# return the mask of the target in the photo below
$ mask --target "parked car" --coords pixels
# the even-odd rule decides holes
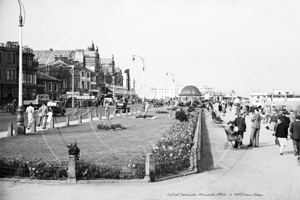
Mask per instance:
[[[63,105],[61,101],[49,101],[47,104],[48,108],[52,110],[53,112],[53,116],[56,115],[60,114],[61,116],[65,116],[64,115],[66,111],[65,112],[65,107]]]
[[[127,107],[127,103],[124,101],[120,100],[120,101],[116,103],[116,112],[119,112],[123,111],[121,112],[126,113],[126,109],[128,113],[129,111],[130,113],[130,109],[131,108]]]
[[[153,107],[163,107],[164,103],[161,101],[157,101],[153,102]]]

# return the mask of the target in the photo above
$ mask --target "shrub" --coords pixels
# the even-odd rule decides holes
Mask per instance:
[[[201,103],[197,100],[194,100],[192,104],[193,107],[198,107],[200,104]]]
[[[101,123],[97,125],[97,129],[108,130],[115,130],[117,129],[122,130],[126,129],[126,127],[119,123],[105,124],[107,123]]]
[[[191,101],[189,101],[185,103],[185,106],[188,107],[191,105]]]
[[[125,170],[121,167],[108,164],[101,163],[100,165],[95,163],[91,160],[87,161],[83,160],[78,160],[76,163],[76,176],[78,180],[83,180],[102,179],[106,178],[107,179],[140,179],[144,178],[145,172],[145,159],[143,158],[138,158],[135,163],[130,161]]]
[[[189,107],[187,110],[188,113],[189,111],[189,113],[194,111],[196,109],[194,107],[190,106]]]
[[[188,121],[188,118],[186,112],[182,109],[184,108],[181,108],[177,110],[175,114],[175,119],[179,120],[181,122]]]
[[[178,107],[184,107],[186,105],[182,102],[179,102],[178,105]]]
[[[89,180],[93,179],[102,178],[119,179],[120,177],[120,168],[118,168],[112,165],[106,164],[102,164],[98,165],[92,161],[91,160],[87,161],[81,159],[76,162],[76,178],[79,180]]]
[[[185,122],[176,121],[162,136],[161,140],[155,143],[152,147],[152,153],[155,157],[155,171],[157,176],[164,176],[170,174],[174,174],[181,170],[188,168],[190,164],[190,151],[193,145],[193,140],[198,120],[199,112],[195,111],[193,114],[189,115],[189,120]]]
[[[20,177],[34,179],[51,180],[55,180],[65,178],[67,177],[67,167],[61,166],[57,166],[48,163],[39,158],[40,159],[28,160],[26,161],[23,157],[19,156],[17,158],[11,157],[13,158],[0,158],[0,176],[1,178],[6,177]]]

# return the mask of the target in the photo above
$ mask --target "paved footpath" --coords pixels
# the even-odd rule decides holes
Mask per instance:
[[[154,199],[268,199],[281,199],[300,200],[300,168],[293,153],[291,140],[288,140],[288,144],[283,155],[279,155],[279,147],[274,145],[274,138],[271,132],[266,130],[263,125],[260,136],[260,146],[257,148],[248,148],[237,150],[230,148],[224,149],[224,145],[226,138],[223,128],[218,125],[214,125],[211,120],[211,116],[208,115],[206,119],[206,126],[211,144],[206,150],[212,159],[207,159],[206,165],[213,165],[209,170],[198,174],[153,183],[139,182],[104,183],[74,184],[70,184],[37,182],[27,183],[8,181],[1,181],[0,192],[2,200],[10,199],[13,200],[23,199],[37,200],[44,199],[48,200],[59,199],[67,200],[98,199],[114,199],[118,200],[129,199],[147,200]],[[243,141],[248,144],[250,133],[251,120],[247,117],[247,122],[248,128]],[[234,115],[224,117],[225,122],[234,118]]]

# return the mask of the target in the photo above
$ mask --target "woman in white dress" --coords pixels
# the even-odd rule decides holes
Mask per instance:
[[[49,110],[47,114],[47,125],[50,130],[51,122],[52,124],[53,111],[54,110],[50,109]]]
[[[30,104],[26,109],[26,113],[28,113],[28,124],[27,129],[30,129],[30,127],[33,123],[34,119],[34,115],[33,117],[34,111],[33,105],[31,102]]]

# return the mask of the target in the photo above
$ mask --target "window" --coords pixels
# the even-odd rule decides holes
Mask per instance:
[[[22,83],[26,83],[26,74],[23,73],[23,79]]]
[[[90,82],[87,82],[87,89],[90,89]]]
[[[26,83],[30,83],[30,75],[28,74],[26,74]]]
[[[11,56],[11,53],[9,52],[7,52],[7,63],[11,63],[12,62],[11,58],[12,60]]]
[[[43,82],[44,84],[44,90],[47,91],[47,85],[45,81]]]
[[[48,85],[48,91],[52,91],[52,82],[49,82]]]
[[[54,91],[58,91],[57,83],[54,83]]]
[[[28,60],[28,66],[31,67],[32,65],[32,57],[29,57]]]
[[[84,81],[82,81],[82,83],[81,88],[84,89],[85,88],[84,85]]]
[[[89,78],[89,73],[87,73],[87,78]]]
[[[37,83],[36,74],[34,74],[33,77],[33,84],[36,84]]]
[[[16,80],[16,72],[17,71],[13,70],[11,72],[11,80],[14,81]]]
[[[67,88],[67,80],[66,79],[62,79],[64,80],[60,83],[62,83],[62,87],[65,88]]]
[[[10,80],[11,74],[11,70],[7,70],[7,80]]]
[[[22,65],[26,65],[26,57],[23,57],[22,60]]]
[[[75,80],[75,88],[79,88],[80,87],[79,80]]]
[[[84,72],[82,72],[82,77],[84,77]]]
[[[12,53],[12,63],[15,64],[16,64],[16,54],[14,53]]]

